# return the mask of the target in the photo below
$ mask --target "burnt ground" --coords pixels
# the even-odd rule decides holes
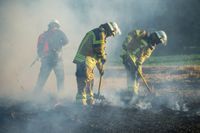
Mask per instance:
[[[111,103],[104,103],[91,106],[82,107],[71,103],[65,103],[57,106],[44,104],[37,105],[30,102],[23,102],[7,106],[0,105],[0,133],[105,133],[103,132],[112,133],[125,133],[130,132],[155,133],[167,133],[171,132],[184,133],[188,132],[195,133],[200,132],[200,66],[194,66],[176,67],[171,66],[169,67],[145,67],[144,70],[145,76],[153,88],[156,89],[156,96],[150,99],[151,107],[145,109],[132,105],[128,105],[124,106],[120,103],[119,106],[112,105],[112,99],[108,99]],[[117,86],[120,88],[124,86],[124,82],[125,76],[123,70],[120,68],[109,69],[108,67],[107,72],[110,75],[105,75],[103,87],[111,89]],[[108,93],[104,95],[108,98]],[[110,71],[116,71],[114,74]],[[3,103],[3,98],[0,102]],[[107,84],[110,82],[114,84]],[[141,97],[146,97],[142,95]]]

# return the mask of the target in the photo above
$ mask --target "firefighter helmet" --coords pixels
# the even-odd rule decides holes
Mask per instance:
[[[164,45],[164,47],[167,43],[167,36],[165,32],[163,31],[155,31],[155,33],[160,41],[160,43]]]
[[[113,36],[117,35],[118,33],[120,36],[121,32],[121,29],[120,31],[119,27],[116,22],[109,22],[108,24],[112,32]]]
[[[121,32],[120,29],[117,24],[116,22],[110,22],[100,25],[100,28],[104,30],[102,31],[105,31],[107,35],[108,36],[116,36],[118,33],[120,36]]]
[[[58,20],[54,19],[50,21],[48,25],[49,28],[54,28],[55,27],[59,28],[60,26],[60,22]]]

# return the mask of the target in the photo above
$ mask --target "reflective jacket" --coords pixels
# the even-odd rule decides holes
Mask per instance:
[[[105,33],[98,28],[97,28],[90,31],[86,34],[79,47],[75,57],[73,61],[73,63],[81,63],[87,61],[86,64],[90,65],[91,64],[96,65],[97,62],[103,59],[106,59],[105,46],[106,42],[106,38]],[[88,58],[88,62],[87,60]]]
[[[149,44],[148,43],[146,37],[147,39],[147,32],[143,30],[135,30],[131,32],[130,32],[123,43],[122,48],[123,48],[121,56],[122,58],[127,54],[129,54],[134,57],[137,65],[139,65],[143,64],[144,61],[148,58],[149,58],[153,51],[154,51],[155,47],[154,47]]]

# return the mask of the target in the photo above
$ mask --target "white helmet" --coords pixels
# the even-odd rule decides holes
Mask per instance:
[[[120,36],[121,32],[116,22],[107,22],[109,23],[101,24],[99,28],[104,31],[106,31],[104,32],[108,35],[106,36],[114,36],[118,34],[119,34]]]
[[[121,31],[116,22],[109,22],[108,25],[113,34],[113,36],[117,35],[117,34],[121,35]]]
[[[48,27],[50,28],[55,27],[59,28],[60,26],[60,22],[58,20],[54,19],[53,19],[49,22]]]
[[[165,32],[163,31],[155,31],[156,34],[162,44],[165,45],[167,44],[167,36]]]

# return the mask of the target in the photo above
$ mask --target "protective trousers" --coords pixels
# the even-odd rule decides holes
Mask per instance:
[[[127,85],[128,91],[129,91],[133,92],[135,95],[138,95],[139,89],[139,77],[138,70],[141,74],[142,72],[142,66],[140,65],[139,64],[136,69],[136,66],[132,65],[133,64],[128,61],[125,61],[124,63],[127,73]]]
[[[94,104],[94,96],[93,92],[94,76],[94,67],[90,68],[92,67],[88,66],[85,62],[81,63],[78,63],[77,66],[76,73],[77,85],[78,89],[76,97],[76,102],[83,105],[92,104],[90,105]]]
[[[41,64],[40,71],[37,82],[35,87],[35,91],[37,92],[42,90],[48,78],[48,77],[52,70],[54,70],[56,76],[57,84],[57,88],[59,92],[60,90],[64,89],[64,67],[62,59],[59,59],[55,61],[56,60],[52,60],[48,58],[45,58],[41,60]]]

